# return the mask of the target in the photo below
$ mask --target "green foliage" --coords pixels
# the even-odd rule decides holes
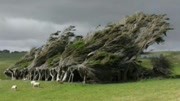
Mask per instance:
[[[101,68],[106,67],[112,68],[110,67],[116,67],[119,62],[120,57],[116,55],[103,51],[100,51],[98,52],[93,56],[89,59],[88,64],[90,67],[103,67]]]
[[[46,52],[43,52],[42,56],[47,56],[45,57],[49,58],[59,53],[62,53],[64,51],[67,44],[67,43],[60,40],[58,40],[53,42],[48,46],[50,47],[46,47],[48,48],[44,51]]]
[[[30,65],[32,61],[27,61],[23,60],[18,62],[13,66],[12,65],[12,69],[14,66],[14,68],[21,69],[26,68]]]
[[[3,72],[8,68],[17,62],[18,58],[19,59],[24,55],[26,54],[23,53],[1,53],[0,56],[0,79],[7,79],[4,74]]]
[[[79,40],[75,42],[69,47],[72,49],[79,50],[83,50],[85,48],[85,44],[84,40]]]
[[[172,73],[172,64],[169,59],[168,60],[165,56],[161,55],[159,57],[155,57],[151,59],[152,67],[153,65],[153,70],[157,75],[168,76]]]
[[[16,68],[20,69],[27,68],[32,62],[34,58],[30,58],[34,56],[30,56],[30,57],[29,59],[29,55],[28,57],[22,57],[19,61],[15,62],[17,63],[10,68]]]
[[[49,67],[54,67],[58,66],[60,58],[60,54],[58,54],[52,57],[47,60],[48,66]]]
[[[68,49],[65,51],[70,53],[74,56],[78,56],[82,55],[88,51],[85,49],[86,44],[85,44],[84,40],[79,40],[75,42],[68,47],[66,48]],[[66,54],[67,54],[68,53],[66,53]]]

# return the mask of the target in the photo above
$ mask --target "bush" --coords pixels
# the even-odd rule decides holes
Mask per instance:
[[[151,58],[151,63],[153,67],[153,72],[154,70],[155,75],[162,76],[169,76],[172,72],[172,64],[169,59],[168,60],[165,56],[161,55],[158,57]]]

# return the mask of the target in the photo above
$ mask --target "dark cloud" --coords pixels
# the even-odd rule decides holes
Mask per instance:
[[[76,34],[84,34],[88,32],[90,30],[86,28],[89,28],[88,24],[83,23],[76,23],[72,22],[72,23],[61,24],[57,24],[50,22],[40,21],[32,19],[18,18],[0,18],[0,49],[4,49],[19,50],[24,50],[28,49],[32,47],[36,47],[41,45],[46,42],[46,41],[50,34],[58,30],[62,30],[71,25],[71,24],[76,25],[77,25],[77,29]],[[22,49],[19,48],[21,47]]]
[[[94,28],[96,25],[101,24],[103,25],[109,22],[114,22],[119,20],[123,18],[124,16],[133,14],[134,12],[141,11],[148,13],[153,13],[162,14],[166,13],[171,20],[172,26],[176,29],[170,32],[168,36],[167,41],[164,45],[160,46],[154,46],[154,48],[159,49],[180,49],[180,47],[174,45],[170,45],[170,43],[178,43],[179,37],[180,17],[179,19],[180,14],[178,10],[180,9],[180,0],[0,0],[0,40],[4,42],[8,40],[16,42],[17,40],[21,40],[23,44],[23,40],[36,40],[40,44],[44,42],[47,38],[49,34],[57,30],[62,29],[66,26],[73,24],[77,25],[79,29],[79,33],[85,33]],[[0,48],[5,47],[6,43],[0,46]],[[11,44],[9,42],[8,47],[11,47]],[[31,45],[29,44],[25,46],[31,47]],[[166,47],[168,48],[162,48],[162,46]],[[21,47],[17,45],[20,48]]]

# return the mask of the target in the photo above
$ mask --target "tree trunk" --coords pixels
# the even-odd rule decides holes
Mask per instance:
[[[11,80],[15,80],[14,74],[15,73],[11,72],[11,77],[12,75]]]
[[[67,73],[68,75],[67,70],[64,75],[62,80],[63,82],[66,81],[67,77]]]
[[[38,70],[38,72],[39,76],[38,81],[40,81],[42,77],[41,70]]]
[[[70,71],[70,74],[68,82],[73,82],[74,76],[74,75],[73,71]]]
[[[83,84],[87,83],[86,82],[86,75],[84,75],[83,80]]]
[[[60,79],[60,73],[58,72],[57,74],[56,81],[59,81]]]
[[[51,81],[54,81],[54,76],[50,70]]]

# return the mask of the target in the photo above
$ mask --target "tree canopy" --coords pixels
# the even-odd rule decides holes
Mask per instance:
[[[75,26],[71,26],[63,31],[59,31],[50,35],[50,37],[46,44],[39,48],[34,48],[28,53],[19,61],[15,65],[9,68],[21,70],[27,67],[30,73],[27,74],[28,77],[33,71],[35,75],[30,77],[30,79],[38,79],[34,76],[39,76],[39,79],[45,80],[46,77],[41,77],[45,72],[39,71],[42,70],[49,69],[49,78],[54,79],[54,77],[63,81],[71,81],[73,82],[78,81],[82,81],[86,82],[90,81],[95,82],[106,82],[136,80],[143,76],[144,71],[142,67],[138,62],[138,56],[146,49],[151,45],[155,43],[159,44],[160,43],[164,42],[164,36],[166,36],[167,31],[172,30],[168,21],[169,19],[166,15],[146,14],[141,12],[135,14],[131,16],[126,17],[120,21],[115,23],[109,24],[102,29],[94,32],[89,36],[85,36],[85,37],[74,34]],[[38,68],[39,73],[34,72]]]

